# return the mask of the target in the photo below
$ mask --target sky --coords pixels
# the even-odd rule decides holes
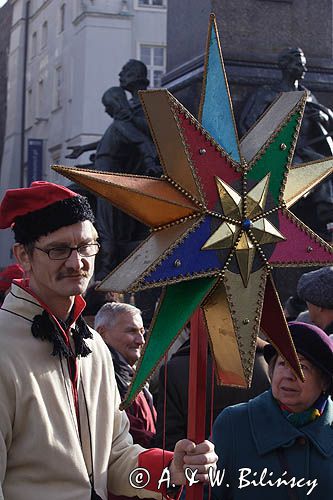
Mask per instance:
[[[7,1],[8,0],[0,0],[0,7],[2,7]]]

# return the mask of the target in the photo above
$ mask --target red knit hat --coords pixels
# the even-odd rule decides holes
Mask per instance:
[[[29,188],[8,189],[0,205],[0,228],[3,229],[10,227],[18,216],[22,216],[45,207],[55,202],[70,198],[77,196],[78,194],[65,187],[44,181],[34,181]]]
[[[24,272],[22,268],[17,264],[12,264],[7,267],[0,272],[0,292],[5,293],[10,287],[13,279],[19,279],[23,277]]]
[[[27,188],[11,189],[7,191],[0,205],[0,229],[12,227],[14,232],[16,241],[24,244],[35,241],[40,237],[56,230],[61,227],[70,225],[80,221],[89,220],[94,223],[94,216],[90,206],[86,198],[63,186],[44,181],[35,181]]]

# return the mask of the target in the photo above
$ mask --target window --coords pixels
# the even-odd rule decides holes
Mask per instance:
[[[138,0],[138,7],[158,7],[162,8],[166,7],[166,0]]]
[[[260,0],[263,1],[269,1],[273,2],[288,3],[293,3],[293,0]]]
[[[62,94],[63,74],[62,67],[60,66],[55,69],[54,95],[54,109],[59,109],[62,105]]]
[[[32,43],[31,48],[31,56],[32,58],[36,56],[37,54],[37,32],[35,32],[32,34],[32,38],[31,43]]]
[[[33,95],[32,88],[28,88],[30,89],[27,89],[27,103],[26,108],[27,112],[26,119],[26,127],[28,128],[32,126],[33,124],[34,114],[34,110]]]
[[[74,83],[74,69],[76,65],[75,61],[75,57],[71,57],[71,64],[68,65],[66,71],[66,77],[68,84],[67,90],[68,94],[68,102],[71,102],[73,97]]]
[[[38,88],[37,107],[37,119],[42,119],[44,115],[42,114],[45,112],[44,107],[44,82],[41,78],[38,83]]]
[[[42,26],[42,31],[41,44],[41,48],[45,48],[47,44],[48,34],[48,23],[49,22],[45,21]]]
[[[65,28],[65,17],[66,5],[64,4],[62,4],[60,8],[60,16],[59,29],[59,33],[63,32]]]
[[[165,55],[166,51],[165,47],[158,46],[140,45],[140,60],[146,64],[148,71],[148,78],[150,81],[150,86],[156,88],[161,86],[161,81],[162,77],[165,72],[165,62],[166,58]]]

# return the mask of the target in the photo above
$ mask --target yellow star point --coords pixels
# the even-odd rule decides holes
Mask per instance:
[[[232,218],[237,218],[241,217],[242,211],[242,198],[237,191],[235,191],[232,187],[222,180],[216,176],[216,182],[219,195],[223,211],[225,216]]]
[[[246,200],[247,198],[247,217],[254,217],[259,215],[263,213],[266,203],[268,193],[270,177],[270,172],[256,185],[251,190],[247,195]]]
[[[224,249],[233,247],[237,239],[238,234],[240,229],[236,225],[229,223],[225,222],[218,227],[218,228],[210,237],[202,247],[202,250],[213,250]]]
[[[243,282],[245,287],[247,287],[251,272],[256,250],[256,248],[246,232],[243,233],[236,247],[235,252],[238,265]]]
[[[254,222],[252,226],[251,230],[259,244],[265,244],[274,243],[280,241],[285,240],[285,237],[277,229],[273,224],[265,218],[263,218]]]

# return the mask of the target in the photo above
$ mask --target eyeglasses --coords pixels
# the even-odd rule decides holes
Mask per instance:
[[[51,260],[64,260],[69,258],[75,249],[81,257],[91,257],[97,254],[100,248],[100,243],[94,243],[86,244],[75,247],[56,247],[46,250],[35,246],[34,248],[46,253]]]

